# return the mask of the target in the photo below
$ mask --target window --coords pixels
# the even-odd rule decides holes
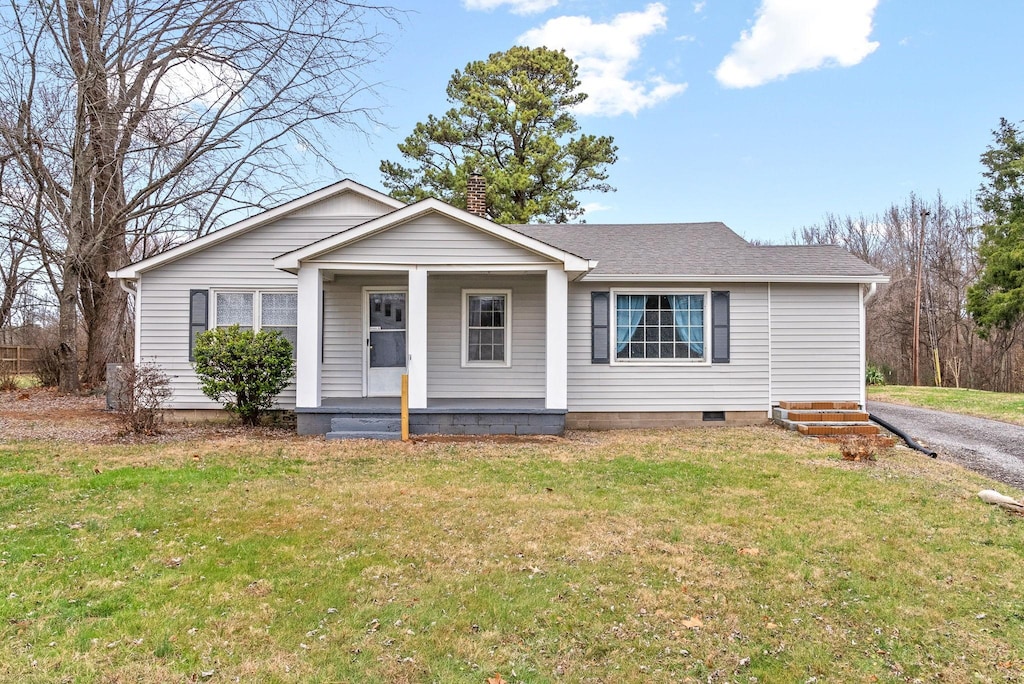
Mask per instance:
[[[226,327],[237,324],[244,329],[267,330],[277,330],[291,343],[294,357],[297,344],[297,294],[293,292],[244,291],[228,291],[215,293],[215,321],[217,327]]]
[[[615,349],[614,358],[616,362],[668,361],[676,362],[707,362],[705,341],[707,292],[621,292],[613,293],[615,310]]]
[[[511,296],[511,290],[463,291],[463,366],[510,366],[511,329],[509,316]]]

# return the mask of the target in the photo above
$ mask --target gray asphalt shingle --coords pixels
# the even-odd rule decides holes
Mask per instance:
[[[814,276],[878,277],[882,273],[840,247],[823,245],[767,246],[752,246],[722,222],[704,223],[640,224],[552,224],[512,225],[507,227],[573,254],[600,262],[591,275],[683,275],[736,276]]]

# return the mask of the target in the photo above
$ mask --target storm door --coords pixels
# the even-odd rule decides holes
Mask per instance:
[[[401,376],[406,373],[406,328],[407,322],[406,291],[381,291],[366,291],[366,392],[366,396],[399,396],[401,392]]]

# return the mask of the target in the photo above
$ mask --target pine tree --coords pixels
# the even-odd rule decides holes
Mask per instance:
[[[968,290],[968,309],[978,324],[983,336],[993,328],[1009,329],[1024,317],[1024,138],[1019,128],[1005,119],[1000,120],[1000,127],[993,132],[995,141],[980,158],[986,169],[984,174],[985,181],[979,191],[977,198],[982,209],[989,214],[990,219],[982,228],[984,238],[978,248],[982,269],[979,281]]]
[[[381,162],[382,181],[395,198],[408,202],[433,197],[464,208],[466,183],[470,174],[478,170],[487,181],[488,217],[500,223],[568,222],[584,214],[576,194],[586,191],[607,192],[614,190],[607,182],[607,166],[616,162],[616,149],[610,136],[577,135],[580,127],[571,110],[588,96],[580,91],[576,64],[562,51],[540,48],[513,47],[509,51],[494,53],[487,60],[470,62],[463,71],[456,70],[447,87],[447,99],[455,106],[439,118],[429,115],[398,148],[408,166],[386,160]]]

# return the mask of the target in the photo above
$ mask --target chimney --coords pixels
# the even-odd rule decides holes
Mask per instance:
[[[486,190],[486,182],[482,174],[478,171],[473,171],[469,176],[467,181],[466,196],[466,207],[467,211],[478,216],[485,218],[487,213]]]

